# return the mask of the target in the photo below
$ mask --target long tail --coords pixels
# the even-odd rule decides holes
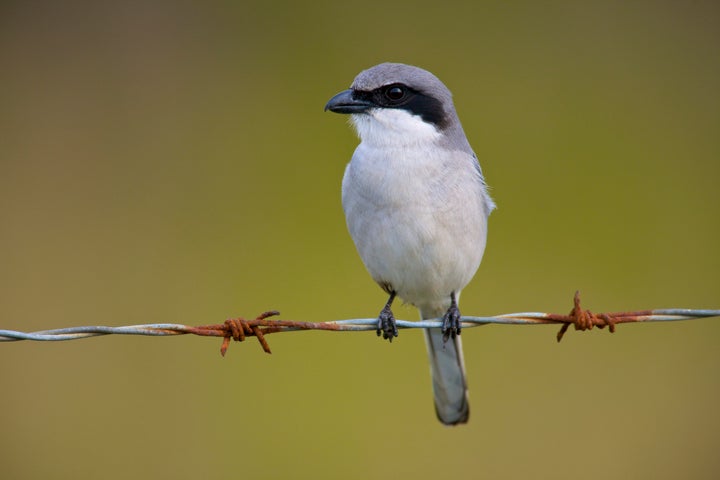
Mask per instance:
[[[430,363],[436,413],[439,420],[446,425],[454,425],[466,423],[469,417],[469,406],[461,339],[459,335],[444,342],[441,329],[425,329],[425,337]],[[421,312],[422,319],[430,319],[442,316],[444,312]]]

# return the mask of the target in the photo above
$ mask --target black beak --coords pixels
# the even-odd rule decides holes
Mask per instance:
[[[354,98],[352,88],[339,93],[330,99],[326,105],[324,111],[329,110],[336,113],[347,114],[357,114],[362,113],[375,106],[375,105],[368,101],[363,99]]]

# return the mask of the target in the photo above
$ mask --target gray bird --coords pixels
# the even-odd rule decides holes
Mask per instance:
[[[384,63],[361,72],[349,88],[330,99],[324,110],[350,115],[361,141],[345,171],[342,186],[342,201],[348,228],[361,258],[372,277],[390,297],[378,318],[378,334],[391,341],[398,334],[391,306],[396,296],[417,307],[423,319],[442,318],[442,328],[424,330],[430,362],[436,412],[440,421],[448,426],[468,422],[469,408],[460,333],[461,329],[458,301],[461,291],[473,277],[480,264],[486,242],[487,218],[495,206],[489,195],[479,163],[466,138],[454,107],[450,91],[435,75],[418,67],[396,63]]]

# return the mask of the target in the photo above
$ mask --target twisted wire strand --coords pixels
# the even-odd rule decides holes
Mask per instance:
[[[28,340],[35,341],[63,341],[115,334],[124,335],[165,336],[192,334],[198,334],[196,330],[200,328],[181,324],[159,323],[112,327],[108,326],[81,326],[31,332],[25,332],[0,329],[0,342]],[[349,319],[315,323],[311,322],[287,322],[280,320],[268,322],[261,326],[284,327],[280,330],[271,332],[309,330],[354,331],[371,331],[376,329],[377,318],[364,318],[362,319]],[[537,325],[565,323],[561,321],[548,319],[554,314],[535,312],[522,312],[486,317],[462,316],[462,329],[489,324],[522,325]],[[644,315],[621,317],[615,323],[656,322],[676,321],[716,317],[720,317],[720,310],[686,309],[655,309]],[[442,321],[438,320],[406,321],[397,319],[398,329],[425,328],[442,328]],[[203,336],[222,336],[209,334]]]
[[[111,327],[107,326],[84,326],[29,332],[24,332],[0,329],[0,342],[29,340],[34,341],[63,341],[115,334],[126,335],[167,336],[191,334],[201,336],[224,337],[220,352],[224,355],[231,340],[242,341],[249,336],[255,336],[266,353],[271,353],[264,336],[271,333],[308,330],[353,331],[369,331],[378,329],[377,318],[352,319],[322,322],[303,322],[283,320],[268,320],[280,313],[276,311],[268,311],[251,320],[240,318],[226,320],[223,324],[198,326],[164,323]],[[568,315],[534,312],[512,313],[486,317],[462,316],[462,328],[470,328],[488,324],[525,325],[563,324],[557,336],[559,342],[571,324],[576,330],[585,330],[608,327],[613,333],[616,325],[623,323],[678,321],[714,317],[720,317],[720,310],[702,309],[663,309],[595,314],[580,307],[580,297],[576,291],[573,308]],[[442,328],[443,322],[439,319],[416,321],[397,320],[397,327],[402,329],[417,328]]]

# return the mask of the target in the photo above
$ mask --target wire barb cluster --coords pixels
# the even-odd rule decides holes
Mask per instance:
[[[163,336],[191,334],[199,336],[222,337],[221,353],[224,357],[231,340],[243,341],[248,337],[256,337],[265,353],[272,353],[264,336],[273,333],[307,330],[356,331],[375,331],[377,327],[377,318],[343,320],[323,322],[304,322],[268,319],[279,315],[279,311],[266,311],[251,321],[241,317],[229,319],[222,324],[191,326],[176,324],[150,324],[115,327],[99,326],[89,326],[30,332],[0,330],[0,342],[25,340],[42,341],[61,341],[113,334]],[[462,329],[489,324],[529,325],[554,324],[562,325],[556,336],[558,343],[572,324],[576,330],[584,331],[597,327],[601,330],[607,326],[612,334],[617,324],[626,323],[685,320],[720,316],[720,310],[663,309],[595,314],[581,308],[579,292],[575,292],[573,307],[568,315],[531,312],[507,314],[488,317],[462,316]],[[416,321],[397,320],[397,328],[439,328],[443,325],[440,319]]]

